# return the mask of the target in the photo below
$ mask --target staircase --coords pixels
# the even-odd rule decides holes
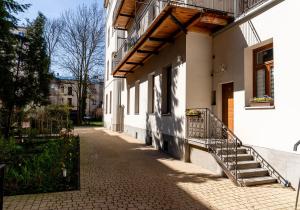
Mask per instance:
[[[238,186],[251,186],[275,183],[280,183],[286,186],[290,186],[290,183],[286,180],[253,148],[242,144],[241,140],[236,137],[233,132],[228,129],[226,125],[221,121],[207,108],[203,108],[201,109],[193,109],[193,112],[187,113],[187,129],[188,138],[197,139],[203,142],[205,146],[212,154],[222,168],[226,175]]]

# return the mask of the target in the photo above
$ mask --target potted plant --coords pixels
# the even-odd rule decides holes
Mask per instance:
[[[270,97],[266,95],[263,97],[255,97],[251,100],[250,101],[250,106],[272,106],[273,104],[273,98]]]
[[[186,116],[199,116],[200,115],[200,111],[199,111],[195,109],[187,109],[186,112]]]

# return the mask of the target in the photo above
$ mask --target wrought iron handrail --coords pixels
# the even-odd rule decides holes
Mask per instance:
[[[2,164],[0,166],[0,210],[4,209],[3,208],[3,203],[4,187],[4,170],[5,166],[6,165]]]
[[[216,0],[207,1],[208,3],[195,0],[150,0],[145,6],[140,8],[136,13],[133,19],[133,24],[128,30],[128,34],[121,45],[117,47],[117,50],[113,59],[113,71],[125,56],[130,49],[138,42],[155,19],[168,5],[174,5],[183,6],[212,11],[215,11],[221,13],[234,14],[234,8],[233,10],[234,0],[223,0],[223,2],[228,2],[223,4],[223,9],[218,5]],[[116,19],[120,8],[122,5],[124,0],[117,2],[114,13],[114,20]],[[148,19],[146,18],[151,17]]]
[[[289,187],[291,185],[289,181],[287,180],[276,170],[258,153],[253,147],[246,145],[242,145],[245,147],[249,150],[250,154],[254,156],[255,159],[259,161],[262,165],[264,167],[269,171],[270,175],[276,177],[279,182],[280,183],[287,187]]]
[[[189,140],[194,138],[199,139],[206,140],[206,144],[208,149],[215,154],[215,157],[218,158],[218,162],[222,165],[225,172],[229,178],[233,178],[232,180],[237,184],[241,186],[244,185],[239,179],[238,175],[238,161],[237,163],[238,155],[238,147],[242,146],[246,148],[252,156],[262,164],[262,166],[268,170],[271,176],[275,177],[278,181],[280,183],[287,187],[291,185],[289,181],[288,181],[276,170],[252,147],[247,145],[243,145],[241,140],[215,115],[214,115],[210,109],[206,108],[198,108],[194,109],[187,110],[187,136]]]
[[[209,151],[213,153],[229,178],[233,180],[238,186],[243,184],[239,182],[238,171],[238,149],[242,144],[241,140],[215,115],[207,108],[198,108],[193,110],[193,114],[187,114],[188,123],[187,124],[187,134],[188,138],[193,138],[202,139],[206,140],[206,144]]]
[[[300,189],[300,179],[299,177],[299,182],[298,187],[296,199],[295,210],[297,210],[298,203],[299,199],[299,195],[300,191],[299,193]]]

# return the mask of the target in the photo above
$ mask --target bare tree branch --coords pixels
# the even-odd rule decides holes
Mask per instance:
[[[80,124],[82,116],[85,111],[86,101],[88,90],[88,82],[96,75],[103,77],[104,56],[105,44],[105,29],[104,25],[105,17],[105,12],[95,3],[88,7],[85,5],[80,6],[74,11],[68,11],[63,14],[62,19],[63,28],[59,40],[60,54],[59,58],[60,62],[59,61],[60,66],[71,74],[78,82],[77,88],[78,112],[78,119]]]

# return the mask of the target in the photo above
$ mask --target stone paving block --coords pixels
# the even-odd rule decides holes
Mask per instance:
[[[197,209],[195,210],[216,209],[224,210],[231,209],[259,209],[263,210],[270,209],[292,209],[295,202],[296,192],[289,188],[285,188],[277,184],[254,187],[236,187],[230,180],[220,177],[208,178],[202,174],[210,174],[210,172],[192,164],[176,160],[148,146],[143,145],[137,140],[126,135],[112,132],[104,129],[82,128],[75,130],[81,135],[81,190],[46,194],[12,196],[4,198],[4,209],[10,210],[15,209],[27,210],[31,209],[48,210],[81,209],[85,210],[136,209],[158,210],[163,209],[181,210]]]

